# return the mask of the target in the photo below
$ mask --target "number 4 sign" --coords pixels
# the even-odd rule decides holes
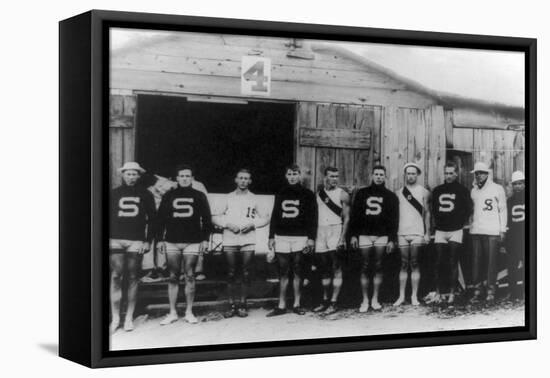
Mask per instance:
[[[243,56],[241,68],[241,93],[245,95],[251,95],[270,96],[271,84],[271,62],[269,58],[253,56]]]

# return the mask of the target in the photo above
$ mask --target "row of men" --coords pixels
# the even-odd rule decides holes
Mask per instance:
[[[267,316],[275,316],[287,313],[286,291],[292,277],[293,299],[292,312],[302,315],[305,311],[301,304],[303,254],[314,253],[322,276],[323,302],[313,311],[328,314],[337,312],[337,303],[342,283],[342,258],[348,249],[345,242],[349,236],[350,248],[360,250],[362,256],[361,287],[363,298],[359,312],[381,309],[378,295],[382,279],[382,260],[385,253],[391,253],[397,246],[401,255],[401,269],[399,275],[399,295],[394,305],[399,307],[405,300],[405,287],[410,274],[411,286],[411,305],[418,305],[418,289],[420,278],[418,256],[422,246],[429,242],[431,233],[435,232],[436,266],[436,302],[441,300],[439,273],[445,257],[451,263],[451,283],[458,281],[458,259],[464,228],[469,226],[472,237],[473,266],[472,279],[475,289],[471,301],[494,301],[497,275],[496,259],[500,243],[508,232],[511,286],[518,284],[518,261],[523,260],[525,237],[524,175],[519,171],[512,174],[513,195],[507,200],[503,187],[491,181],[489,167],[481,162],[475,163],[473,188],[469,191],[457,181],[458,171],[457,165],[449,161],[444,168],[444,183],[430,192],[417,182],[422,169],[413,162],[402,167],[406,185],[394,192],[385,187],[386,169],[379,164],[372,169],[372,184],[357,191],[352,201],[348,193],[338,186],[339,170],[331,166],[325,169],[324,185],[316,194],[301,185],[301,171],[297,165],[288,166],[285,173],[287,184],[276,196],[271,217],[261,213],[256,196],[248,189],[252,182],[252,173],[246,169],[238,170],[235,179],[236,189],[227,195],[223,210],[213,216],[205,193],[193,188],[193,170],[188,166],[178,166],[176,173],[177,187],[164,195],[157,212],[152,193],[136,184],[144,169],[132,161],[120,168],[123,184],[112,191],[110,199],[111,333],[120,326],[120,307],[122,280],[126,275],[128,304],[123,329],[132,331],[138,276],[142,254],[150,249],[151,243],[155,239],[159,253],[165,253],[169,272],[168,291],[170,311],[159,324],[166,325],[179,320],[176,308],[182,262],[184,271],[186,305],[185,320],[190,323],[198,323],[192,311],[195,294],[195,270],[198,258],[207,251],[210,234],[215,226],[223,229],[223,250],[228,266],[228,291],[229,309],[225,316],[247,316],[247,288],[250,284],[250,266],[255,251],[256,229],[269,226],[268,261],[276,260],[279,268],[279,302]],[[455,299],[455,285],[451,284],[448,301],[451,305]],[[481,272],[481,261],[486,256],[488,260],[486,272]],[[520,295],[517,287],[511,287],[511,294]],[[482,283],[487,280],[484,297]]]

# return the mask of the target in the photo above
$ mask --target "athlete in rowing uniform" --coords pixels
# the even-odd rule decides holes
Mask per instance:
[[[286,291],[288,286],[290,273],[293,272],[293,283],[294,297],[293,312],[299,315],[305,314],[305,310],[300,306],[302,277],[302,254],[312,252],[314,248],[314,242],[317,226],[317,210],[315,196],[312,191],[303,187],[300,183],[301,177],[300,168],[296,165],[287,166],[285,177],[288,183],[276,196],[270,224],[268,261],[272,261],[276,255],[279,266],[279,299],[278,306],[266,316],[274,316],[286,314]]]
[[[316,196],[318,212],[318,224],[315,248],[315,254],[318,266],[321,271],[323,291],[323,302],[312,311],[328,315],[337,312],[337,302],[342,284],[342,255],[345,251],[345,239],[347,232],[350,214],[350,199],[348,193],[338,186],[339,173],[337,168],[327,167],[324,172],[324,187],[320,189]],[[332,293],[329,302],[329,292],[332,285]]]
[[[418,263],[418,257],[421,247],[429,242],[430,218],[430,192],[422,186],[417,183],[418,177],[421,173],[420,167],[414,163],[407,163],[404,167],[404,171],[406,184],[396,192],[399,202],[399,216],[398,239],[399,248],[401,252],[401,268],[399,276],[399,298],[395,301],[394,306],[399,306],[405,301],[405,290],[409,267],[411,272],[411,285],[412,289],[411,300],[411,305],[420,305],[417,297],[420,278],[420,271]]]
[[[136,185],[138,178],[146,171],[134,162],[127,162],[118,170],[122,175],[123,184],[112,190],[110,196],[110,241],[109,239],[111,273],[110,278],[110,286],[111,322],[110,329],[111,333],[116,331],[120,324],[120,303],[122,296],[122,280],[127,279],[127,309],[123,328],[126,332],[134,329],[133,319],[138,283],[138,274],[141,268],[142,255],[149,250],[154,231],[153,227],[156,210],[153,195],[147,190]]]
[[[353,248],[359,248],[362,255],[361,283],[363,299],[359,312],[368,312],[369,306],[376,310],[380,310],[381,306],[378,299],[379,291],[383,278],[382,273],[382,265],[384,252],[391,252],[397,239],[398,216],[399,204],[396,195],[390,190],[385,187],[386,169],[380,165],[373,166],[372,183],[369,187],[360,189],[355,196],[352,208],[351,225],[351,244]],[[368,290],[371,277],[373,282],[373,288],[372,299],[369,304]]]
[[[455,288],[458,278],[458,261],[460,248],[463,237],[463,229],[468,222],[472,211],[472,204],[469,191],[457,181],[458,173],[458,166],[453,162],[448,162],[444,168],[444,175],[445,183],[435,188],[432,193],[432,213],[435,232],[435,240],[436,258],[435,271],[436,293],[434,300],[435,303],[441,303],[441,291],[442,281],[440,273],[443,265],[443,256],[447,254],[451,267],[450,294],[448,300],[448,304],[453,304],[455,297]]]
[[[250,270],[255,251],[256,237],[255,229],[268,225],[269,218],[260,213],[256,195],[249,191],[248,187],[252,182],[251,172],[246,169],[240,169],[235,176],[236,189],[227,195],[225,205],[220,215],[213,217],[214,223],[223,229],[223,250],[228,266],[227,278],[228,296],[230,308],[224,315],[226,318],[235,316],[244,317],[248,316],[247,307],[247,290],[250,285]],[[234,303],[239,292],[240,294],[240,303]]]
[[[508,266],[509,284],[509,293],[508,295],[510,299],[521,299],[522,293],[519,288],[518,281],[524,281],[524,274],[520,274],[519,263],[521,262],[524,272],[525,268],[525,221],[526,217],[525,196],[525,177],[522,171],[517,171],[512,173],[512,181],[513,194],[508,200],[507,206],[508,212],[509,226],[506,237],[506,246]]]

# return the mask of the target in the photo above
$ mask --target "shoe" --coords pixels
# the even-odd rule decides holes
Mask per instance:
[[[314,313],[325,312],[329,306],[329,302],[327,301],[323,301],[323,302],[313,309],[313,311]]]
[[[338,310],[337,306],[335,302],[331,302],[329,306],[325,309],[322,315],[326,316],[331,315],[337,312],[338,312]]]
[[[235,304],[233,304],[229,307],[231,308],[223,314],[224,318],[231,318],[237,315],[238,315],[237,308]]]
[[[267,277],[266,282],[273,283],[279,283],[280,279],[279,281],[279,278],[268,278]]]
[[[178,320],[178,316],[174,314],[169,313],[160,323],[160,325],[165,326],[163,325],[168,325],[177,321]]]
[[[362,302],[361,307],[360,305],[359,312],[361,313],[365,313],[367,312],[369,308],[369,304],[368,301],[364,301],[366,302]]]
[[[271,317],[276,316],[283,315],[287,313],[286,309],[282,309],[278,307],[276,307],[265,316],[267,317]]]
[[[206,279],[206,275],[202,272],[197,272],[195,276],[195,280],[200,281],[202,281]]]
[[[402,305],[404,302],[404,298],[400,297],[393,303],[394,308],[395,307]]]
[[[191,313],[187,313],[185,316],[184,320],[189,323],[192,324],[194,324],[198,323],[198,319]]]
[[[416,297],[414,296],[412,296],[411,299],[411,305],[414,306],[419,306],[420,304],[420,303]]]
[[[304,315],[306,312],[306,310],[299,306],[297,307],[293,307],[292,312],[298,315]]]
[[[479,304],[477,303],[481,302],[481,292],[480,290],[476,290],[474,293],[474,294],[470,300],[469,299],[470,304]]]
[[[495,298],[494,294],[490,293],[488,293],[486,297],[486,300],[487,304],[492,305],[495,303]]]
[[[237,316],[243,318],[247,317],[248,316],[248,312],[246,306],[243,305],[243,306],[238,307],[237,312]]]

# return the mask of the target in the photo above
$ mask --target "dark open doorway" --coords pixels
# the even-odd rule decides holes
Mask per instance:
[[[234,189],[233,180],[236,170],[242,167],[247,167],[253,172],[253,183],[251,190],[259,194],[271,194],[278,190],[284,182],[284,167],[293,161],[295,104],[252,102],[242,104],[203,102],[191,102],[182,97],[150,95],[139,95],[138,100],[136,150],[136,158],[149,172],[173,178],[175,167],[183,162],[194,167],[196,179],[204,183],[209,192],[218,193],[228,192]]]

